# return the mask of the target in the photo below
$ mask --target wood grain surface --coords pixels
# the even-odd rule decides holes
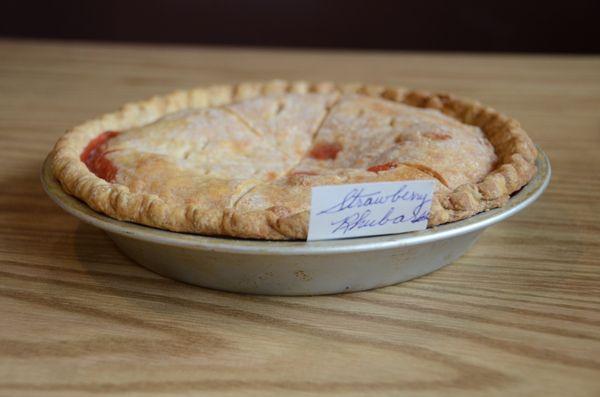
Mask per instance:
[[[272,50],[100,45],[0,41],[0,396],[12,396],[299,395],[355,396],[374,395],[457,396],[486,395],[599,396],[600,384],[600,57],[438,55],[314,51],[292,52]],[[39,180],[40,165],[56,139],[69,127],[130,101],[181,88],[217,83],[276,78],[359,81],[443,90],[478,99],[519,119],[550,157],[555,172],[550,186],[540,201],[517,216],[488,230],[466,256],[436,273],[400,285],[367,292],[335,296],[290,298],[245,296],[203,289],[171,281],[140,268],[122,255],[104,234],[59,210],[43,193]]]

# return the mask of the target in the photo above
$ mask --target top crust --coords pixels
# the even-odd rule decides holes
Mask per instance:
[[[67,132],[57,143],[51,154],[51,164],[55,176],[67,192],[81,199],[96,210],[115,218],[174,231],[262,239],[306,239],[310,207],[310,188],[317,185],[419,179],[435,179],[436,187],[429,220],[430,226],[463,219],[482,211],[501,206],[535,175],[536,148],[518,122],[482,105],[446,94],[433,94],[396,88],[349,84],[317,83],[273,81],[268,83],[255,83],[194,89],[125,105],[121,110],[84,123]],[[81,157],[87,146],[105,131],[119,131],[100,146],[102,160],[116,169],[108,174],[92,173]]]

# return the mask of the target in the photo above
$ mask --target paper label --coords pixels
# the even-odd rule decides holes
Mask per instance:
[[[310,220],[307,241],[316,240],[339,239],[362,236],[393,234],[426,229],[427,225],[435,181],[429,180],[415,180],[411,181],[385,182],[341,185],[320,186],[312,187]]]

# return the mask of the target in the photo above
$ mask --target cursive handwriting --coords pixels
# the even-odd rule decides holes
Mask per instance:
[[[371,227],[384,226],[388,224],[396,224],[405,222],[416,223],[428,220],[428,214],[425,210],[423,212],[424,206],[420,205],[414,208],[411,215],[407,216],[404,214],[396,214],[396,207],[390,207],[386,213],[382,216],[374,216],[370,209],[366,209],[362,211],[357,211],[339,220],[333,221],[330,223],[333,228],[332,233],[338,233],[345,234],[353,230]]]
[[[387,204],[392,204],[398,201],[418,201],[419,203],[416,208],[420,211],[425,205],[431,201],[427,194],[419,193],[409,190],[405,184],[399,187],[397,191],[392,194],[382,195],[380,191],[365,193],[365,188],[352,189],[341,201],[330,207],[317,213],[317,215],[327,214],[331,214],[351,209]]]
[[[425,229],[427,226],[430,208],[432,202],[434,182],[430,180],[416,180],[414,181],[388,182],[381,182],[347,185],[337,185],[313,187],[312,191],[309,229],[307,239],[312,240],[334,239],[373,235],[393,234]]]

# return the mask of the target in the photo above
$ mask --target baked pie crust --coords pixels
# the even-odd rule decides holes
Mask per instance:
[[[68,131],[57,143],[51,154],[52,171],[66,192],[82,200],[95,210],[115,218],[173,231],[261,239],[307,239],[311,186],[321,185],[434,178],[436,185],[428,226],[455,221],[501,206],[536,174],[536,148],[518,122],[484,105],[450,95],[371,85],[273,81],[265,83],[246,83],[193,89],[126,105],[120,110],[86,122]]]

